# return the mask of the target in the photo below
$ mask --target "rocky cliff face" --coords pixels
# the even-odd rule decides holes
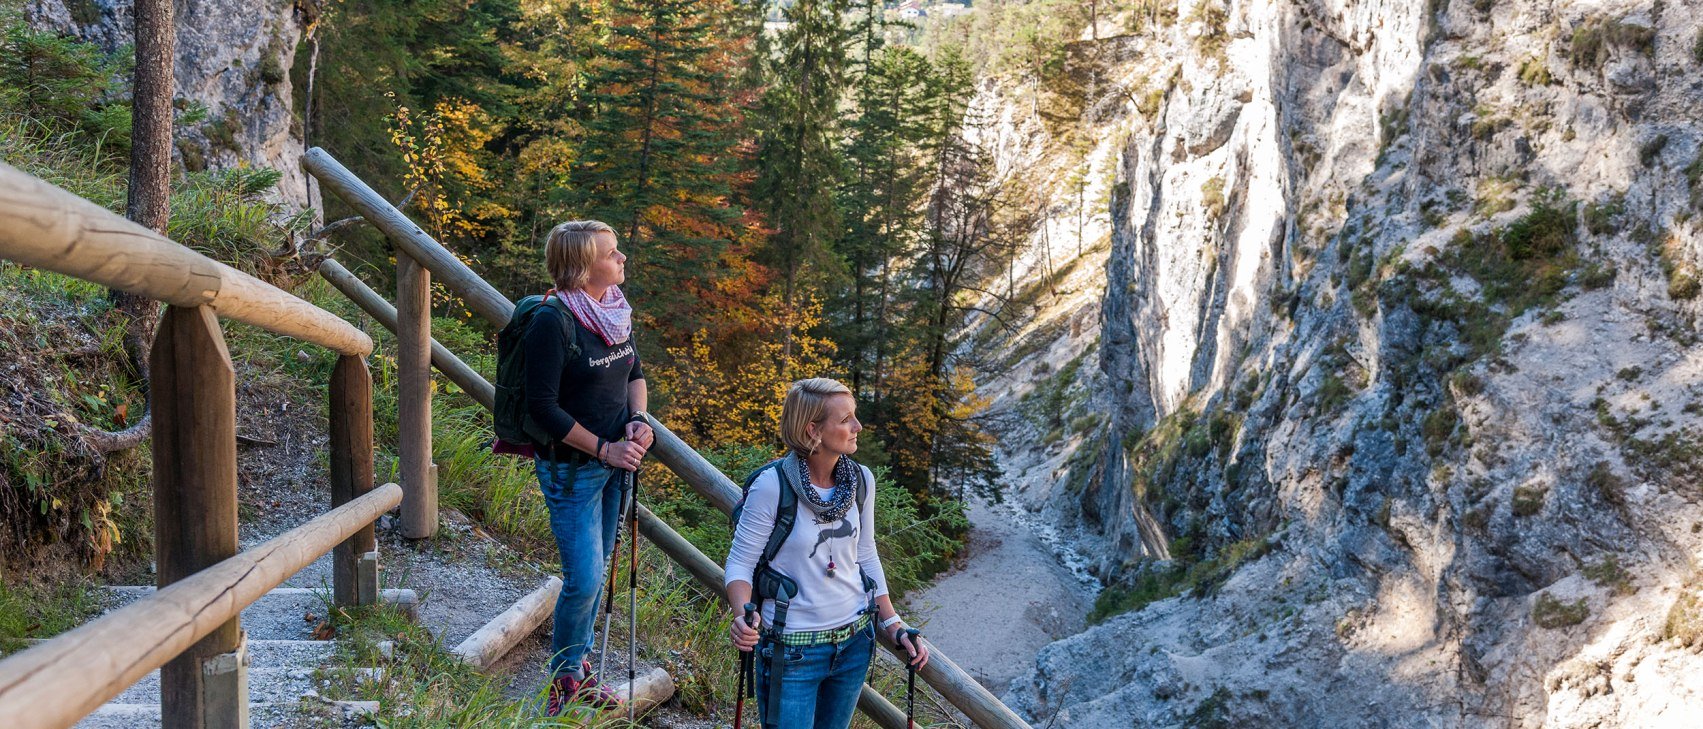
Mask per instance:
[[[318,17],[318,0],[252,3],[235,0],[182,0],[176,4],[175,104],[180,110],[175,159],[190,171],[248,165],[270,167],[284,174],[277,187],[281,200],[293,209],[304,209],[318,199],[298,161],[304,150],[300,123],[292,114],[292,91],[289,74],[303,29]],[[128,0],[28,0],[25,14],[33,26],[55,29],[113,50],[132,43],[133,3]]]
[[[1298,726],[1595,726],[1675,724],[1703,699],[1698,558],[1703,531],[1696,481],[1703,449],[1703,357],[1697,350],[1699,212],[1703,210],[1703,8],[1694,2],[1205,2],[1148,7],[1143,31],[1091,44],[1096,84],[1084,112],[1114,168],[1104,262],[1090,252],[1065,281],[1099,310],[1099,336],[1067,326],[1083,307],[1041,305],[1007,372],[984,384],[1009,420],[1003,455],[1020,499],[1076,528],[1101,557],[1096,571],[1132,604],[1174,593],[1047,648],[1008,698],[1035,719],[1072,727],[1247,723]]]

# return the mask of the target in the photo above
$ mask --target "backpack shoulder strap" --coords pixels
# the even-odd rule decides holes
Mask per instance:
[[[552,294],[544,297],[544,304],[558,311],[562,317],[562,323],[565,345],[570,358],[577,358],[581,351],[578,341],[575,316],[559,296]]]
[[[797,496],[791,487],[781,460],[777,460],[765,468],[772,468],[777,476],[778,500],[773,529],[763,550],[762,563],[771,562],[790,535],[795,525],[797,508]]]
[[[857,508],[861,511],[863,504],[868,497],[870,488],[864,467],[854,461],[855,466],[858,479],[858,483],[856,495],[857,501]]]

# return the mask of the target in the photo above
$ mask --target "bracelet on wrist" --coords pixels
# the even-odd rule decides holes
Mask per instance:
[[[885,629],[889,628],[893,625],[902,622],[902,617],[896,614],[886,619],[882,620],[880,624],[881,628]]]
[[[604,450],[607,443],[604,438],[598,437],[596,449],[594,453],[595,458],[600,462],[604,462]]]

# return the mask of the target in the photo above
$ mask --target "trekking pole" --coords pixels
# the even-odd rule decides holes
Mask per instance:
[[[626,509],[630,508],[629,501],[628,485],[623,475],[621,511],[617,516],[615,544],[611,550],[606,572],[607,577],[605,598],[603,601],[604,621],[597,673],[600,681],[606,676],[607,647],[611,625],[616,588],[616,572],[620,550],[621,527]],[[629,533],[627,538],[632,539],[633,535]]]
[[[605,671],[607,656],[607,647],[611,625],[616,585],[616,575],[615,570],[618,565],[620,534],[620,524],[618,520],[616,538],[607,567],[607,588],[603,606],[604,614],[603,632],[599,652],[599,660],[598,675],[600,679],[606,675]]]
[[[914,729],[915,725],[914,718],[914,686],[916,674],[916,667],[914,662],[919,645],[917,641],[920,634],[920,630],[913,628],[906,628],[904,632],[910,637],[911,651],[911,662],[907,662],[907,705],[906,709],[908,729]]]
[[[733,729],[742,729],[743,709],[747,687],[746,678],[753,665],[753,653],[742,648],[739,652],[740,664],[736,693],[736,712],[733,724]],[[744,621],[748,628],[752,626],[756,605],[752,603],[745,603],[744,608]],[[751,687],[754,691],[754,680]]]
[[[636,516],[638,483],[636,470],[627,473],[627,478],[632,490],[630,495],[631,499],[628,510],[628,528],[630,547],[629,574],[629,624],[628,705],[630,722],[635,719],[633,702],[635,685],[636,649],[636,572],[638,545]]]

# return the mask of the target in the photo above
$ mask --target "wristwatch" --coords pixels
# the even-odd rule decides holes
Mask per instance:
[[[628,422],[647,422],[647,418],[650,417],[648,412],[642,411],[633,411],[631,414]]]

